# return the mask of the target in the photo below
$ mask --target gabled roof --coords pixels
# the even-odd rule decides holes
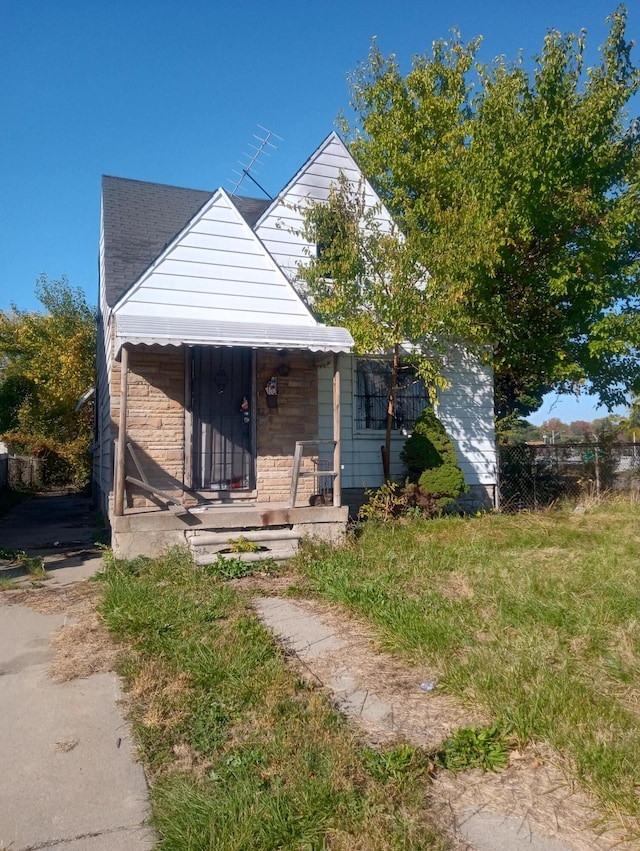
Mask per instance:
[[[116,357],[124,344],[248,346],[259,348],[300,348],[315,351],[350,351],[354,343],[347,330],[339,328],[328,328],[317,323],[298,294],[224,190],[218,190],[152,262],[132,286],[121,295],[112,310],[116,339]]]
[[[107,304],[112,307],[123,293],[136,281],[166,247],[185,227],[213,195],[211,191],[184,188],[149,182],[109,176],[102,176],[102,205],[104,268],[104,285]],[[232,195],[233,203],[251,228],[271,201]]]
[[[170,316],[188,319],[209,318],[225,321],[253,321],[279,324],[288,322],[298,325],[318,325],[308,308],[275,262],[225,191],[220,188],[152,262],[133,285],[122,294],[114,307],[114,315]]]
[[[287,198],[294,191],[301,196],[307,195],[314,200],[327,199],[329,184],[336,181],[341,172],[352,180],[363,179],[367,200],[371,205],[382,204],[381,200],[362,172],[349,150],[336,131],[332,131],[307,159],[285,186],[272,201],[267,203],[263,212],[256,223],[256,231],[281,204],[283,198]],[[320,163],[320,171],[325,180],[309,184],[305,181],[305,177],[314,170],[316,163]],[[329,161],[322,161],[330,150]],[[392,219],[385,209],[385,216]]]

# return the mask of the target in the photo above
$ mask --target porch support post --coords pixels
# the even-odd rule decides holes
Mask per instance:
[[[120,402],[118,436],[115,464],[115,483],[114,512],[115,516],[122,516],[124,512],[125,478],[126,446],[127,404],[128,376],[128,349],[125,344],[121,351],[120,374]]]
[[[334,448],[333,467],[335,474],[333,482],[333,507],[341,507],[341,449],[340,436],[341,432],[340,387],[340,374],[338,366],[339,355],[335,352],[332,359],[333,361],[333,439],[335,442]]]

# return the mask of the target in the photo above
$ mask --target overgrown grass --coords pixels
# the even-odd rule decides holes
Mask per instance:
[[[269,634],[261,626],[241,596],[216,576],[197,569],[184,551],[175,550],[158,560],[139,559],[126,563],[107,560],[103,614],[108,626],[126,647],[122,664],[134,730],[150,778],[154,823],[159,835],[158,849],[270,851],[277,849],[440,849],[446,847],[429,822],[424,805],[429,763],[416,752],[402,758],[387,757],[388,770],[376,763],[345,722],[329,707],[323,694],[295,677]]]
[[[480,708],[521,742],[546,741],[563,756],[568,770],[598,796],[608,814],[640,836],[640,503],[630,498],[613,500],[579,515],[567,509],[513,516],[452,517],[429,521],[365,525],[360,536],[342,549],[309,545],[297,561],[305,577],[306,590],[343,604],[375,625],[385,646],[417,662],[426,661],[439,667],[439,687]]]

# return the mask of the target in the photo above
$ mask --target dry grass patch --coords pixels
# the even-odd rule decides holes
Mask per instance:
[[[640,550],[637,539],[640,501],[616,499],[577,513],[564,509],[535,514],[454,518],[398,524],[367,524],[348,547],[336,550],[325,546],[310,546],[297,559],[304,589],[363,617],[374,627],[383,647],[399,654],[410,664],[428,664],[440,673],[440,686],[467,706],[476,706],[480,713],[511,730],[522,750],[534,742],[551,748],[565,777],[597,796],[603,823],[626,832],[632,843],[640,838],[640,729],[637,685],[640,672]]]

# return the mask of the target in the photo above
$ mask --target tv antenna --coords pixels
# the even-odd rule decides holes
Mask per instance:
[[[271,140],[276,139],[280,141],[285,141],[272,131],[258,124],[260,134],[252,134],[257,143],[249,143],[250,152],[243,154],[243,159],[237,161],[241,170],[233,169],[232,173],[237,177],[228,181],[233,184],[232,195],[236,195],[245,178],[249,178],[269,199],[273,200],[272,196],[261,186],[252,173],[258,173],[256,167],[265,165],[262,157],[269,157],[271,154],[269,149],[277,150],[277,145]]]

